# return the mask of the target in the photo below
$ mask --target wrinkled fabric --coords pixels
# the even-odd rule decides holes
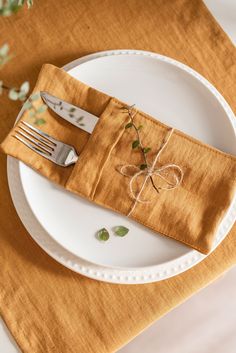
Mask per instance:
[[[92,113],[99,112],[99,121],[91,135],[68,123],[61,124],[62,119],[49,109],[43,116],[45,123],[40,128],[50,135],[66,143],[73,145],[79,153],[79,160],[75,165],[68,168],[59,167],[31,150],[13,137],[18,128],[19,124],[14,127],[1,145],[4,152],[24,162],[45,176],[63,186],[67,189],[100,205],[126,215],[132,207],[134,201],[129,188],[130,178],[123,175],[119,172],[120,166],[131,164],[138,167],[145,162],[139,149],[133,150],[131,146],[133,141],[137,138],[133,128],[128,130],[124,127],[131,121],[129,115],[124,109],[127,104],[85,85],[62,70],[48,64],[42,67],[34,92],[45,91]],[[184,174],[182,183],[176,188],[171,190],[162,190],[157,194],[149,179],[141,195],[142,199],[151,201],[147,203],[137,202],[135,207],[130,217],[155,231],[179,241],[206,254],[210,251],[220,222],[226,213],[235,193],[236,179],[236,157],[229,155],[200,142],[179,131],[175,130],[166,146],[162,152],[158,161],[159,166],[174,164],[180,167]],[[136,109],[133,111],[135,126],[142,126],[140,137],[145,146],[150,146],[151,150],[146,156],[151,165],[158,151],[170,128],[159,121]],[[166,182],[156,175],[152,177],[157,186],[166,186]],[[145,176],[141,175],[136,180],[137,192],[140,189]],[[28,111],[20,119],[33,124]],[[171,181],[171,174],[167,177]]]
[[[82,353],[113,353],[156,320],[205,286],[209,284],[234,265],[236,261],[236,230],[235,226],[221,244],[203,261],[190,270],[166,280],[146,285],[116,285],[95,281],[72,272],[54,261],[35,243],[22,225],[13,206],[9,193],[6,174],[6,157],[0,153],[0,191],[1,195],[0,208],[0,313],[22,351],[29,353]],[[1,73],[1,79],[7,83],[16,85],[27,79],[34,86],[42,65],[46,62],[61,66],[81,56],[97,51],[118,48],[128,48],[148,50],[169,56],[187,64],[205,76],[224,96],[231,106],[236,112],[235,90],[236,72],[236,55],[234,46],[208,11],[202,1],[196,0],[108,0],[93,0],[83,1],[63,0],[59,2],[55,0],[36,2],[30,11],[23,10],[13,17],[0,19],[0,41],[9,42],[15,56]],[[2,141],[12,128],[20,108],[19,104],[10,101],[5,97],[1,97],[0,114],[0,140]],[[98,117],[105,109],[107,101],[102,109],[94,111]],[[69,132],[71,137],[73,130],[70,125]],[[69,125],[61,121],[65,129]],[[86,135],[83,143],[87,143]]]

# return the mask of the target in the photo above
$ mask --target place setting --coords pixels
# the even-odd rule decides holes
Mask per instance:
[[[169,57],[146,51],[124,49],[99,52],[82,57],[60,68],[47,63],[42,67],[34,91],[22,108],[16,120],[15,125],[1,145],[2,151],[8,155],[7,164],[8,181],[12,199],[19,217],[31,236],[43,250],[63,265],[80,274],[101,281],[124,284],[140,284],[160,281],[177,275],[195,266],[215,250],[228,234],[236,218],[235,178],[236,164],[236,126],[234,114],[226,101],[213,85],[193,69]]]

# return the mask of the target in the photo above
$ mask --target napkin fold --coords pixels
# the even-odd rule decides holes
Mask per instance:
[[[193,138],[178,130],[170,130],[170,127],[135,108],[129,108],[127,104],[90,87],[71,76],[61,69],[49,64],[44,64],[33,92],[46,91],[83,109],[99,117],[99,121],[91,135],[65,121],[49,109],[43,116],[45,123],[39,128],[61,141],[73,145],[79,154],[79,160],[75,165],[65,168],[56,165],[30,150],[20,142],[13,138],[14,127],[0,146],[5,153],[22,161],[52,181],[59,184],[68,190],[88,199],[104,207],[128,216],[149,228],[157,232],[181,242],[205,254],[211,251],[217,229],[231,203],[235,193],[236,181],[236,157],[222,152]],[[132,148],[132,144],[136,139],[136,132],[132,127],[126,128],[130,120],[130,111],[136,127],[142,127],[139,132],[142,143],[151,148],[145,156],[151,166],[163,143],[168,140],[158,159],[154,169],[158,172],[152,174],[152,180],[148,175],[143,155],[139,148]],[[34,120],[30,116],[28,111],[20,118],[33,124]],[[153,183],[160,189],[158,193],[153,186]],[[164,166],[173,166],[161,171]],[[147,183],[143,183],[147,176]],[[140,192],[140,198],[136,197]],[[176,187],[169,187],[176,184]]]

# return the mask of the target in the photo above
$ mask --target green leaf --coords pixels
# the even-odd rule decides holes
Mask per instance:
[[[125,125],[125,129],[131,128],[133,125],[133,123],[129,123]]]
[[[25,101],[26,99],[26,94],[23,92],[19,92],[18,97],[19,100],[21,101]]]
[[[36,113],[38,114],[43,113],[47,110],[47,106],[44,104],[42,105],[37,109]]]
[[[105,229],[107,228],[103,228],[101,229],[97,232],[97,236],[99,240],[103,241],[107,241],[109,238],[109,234],[107,230]]]
[[[36,116],[35,111],[30,111],[29,113],[29,117],[32,118],[34,118]]]
[[[140,144],[139,140],[136,140],[132,142],[132,149],[133,149],[137,148]]]
[[[15,88],[14,88],[10,90],[8,95],[10,99],[16,101],[18,98],[18,93],[17,93]]]
[[[32,7],[33,5],[33,0],[27,0],[27,4],[28,8]]]
[[[38,98],[39,100],[40,94],[41,93],[36,92],[38,93],[35,93],[30,96],[30,100],[33,101],[37,100]]]
[[[150,147],[145,147],[147,148],[143,148],[143,151],[145,154],[149,152],[151,149]]]
[[[32,103],[28,100],[24,103],[23,108],[25,110],[27,110],[32,108]]]
[[[115,227],[114,231],[117,236],[124,237],[129,231],[129,229],[123,226],[119,226]]]
[[[20,90],[22,93],[27,94],[29,92],[30,86],[28,81],[25,82],[21,85]]]
[[[69,109],[69,113],[70,112],[72,113],[76,111],[76,108],[72,107]]]
[[[36,125],[41,126],[39,125],[43,125],[46,121],[44,119],[40,118],[41,119],[36,119],[35,124]]]
[[[140,167],[141,170],[143,170],[147,168],[147,164],[141,164]]]
[[[0,56],[7,56],[9,51],[9,46],[7,43],[3,45],[0,49]]]

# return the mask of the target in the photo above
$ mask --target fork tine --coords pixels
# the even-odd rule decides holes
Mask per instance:
[[[52,150],[50,151],[53,151],[55,146],[55,145],[54,143],[52,148],[52,144],[50,145],[47,141],[47,140],[41,137],[37,134],[31,132],[31,130],[27,129],[23,126],[19,125],[18,128],[22,130],[35,139],[41,142],[43,142],[41,143]],[[24,135],[23,133],[20,134]],[[17,132],[20,133],[20,131]]]
[[[42,136],[46,139],[51,143],[56,145],[57,144],[57,140],[50,136],[46,133],[40,130],[35,127],[24,121],[21,121],[21,123],[28,127],[28,128],[32,130],[41,136]]]
[[[21,131],[17,130],[14,132],[17,133],[17,134],[22,136],[26,139],[31,142],[35,145],[42,149],[42,150],[46,152],[50,155],[51,155],[53,151],[47,148],[44,144],[40,143],[40,141],[36,140],[37,138],[36,136],[35,139],[32,138],[28,135]]]
[[[49,159],[50,155],[49,153],[46,153],[41,150],[35,146],[21,138],[21,137],[17,135],[13,135],[13,137],[20,141],[22,143],[30,149],[44,157],[48,159]]]

